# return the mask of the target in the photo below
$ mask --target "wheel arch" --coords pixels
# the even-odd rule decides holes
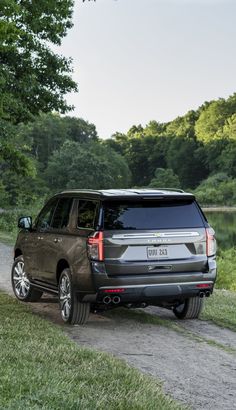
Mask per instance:
[[[67,260],[63,258],[59,260],[57,264],[56,275],[56,279],[58,284],[59,283],[59,279],[61,274],[64,269],[70,268],[70,266]]]
[[[20,248],[16,248],[14,251],[14,259],[15,259],[20,256],[24,254],[23,253]]]

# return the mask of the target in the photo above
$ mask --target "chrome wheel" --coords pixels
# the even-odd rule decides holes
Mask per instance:
[[[30,289],[30,283],[28,279],[27,275],[24,269],[24,262],[22,261],[18,261],[16,265],[14,266],[13,275],[13,280],[14,288],[16,295],[19,299],[24,299],[28,296]]]
[[[59,298],[61,313],[62,319],[67,322],[69,319],[71,312],[71,289],[70,280],[67,274],[63,274],[60,281],[59,290]]]

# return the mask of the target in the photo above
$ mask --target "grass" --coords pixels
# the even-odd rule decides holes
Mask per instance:
[[[217,258],[217,265],[218,271],[217,280],[216,284],[218,288],[222,288],[227,289],[232,291],[236,291],[236,249],[235,247],[227,250],[219,250],[219,255]]]
[[[18,301],[0,292],[0,360],[1,364],[0,381],[0,408],[5,409],[64,409],[128,409],[132,410],[145,409],[179,409],[183,408],[169,397],[163,394],[161,384],[151,377],[142,374],[129,366],[124,362],[106,354],[89,349],[80,347],[66,337],[60,328],[48,322],[32,313],[29,307],[21,305]]]
[[[15,242],[16,238],[16,235],[17,234],[8,232],[0,231],[0,242],[5,243],[7,245],[11,245],[13,246]]]
[[[220,326],[228,328],[236,332],[236,292],[226,291],[228,290],[222,290],[216,289],[211,297],[207,299],[201,318],[205,320],[210,320]]]

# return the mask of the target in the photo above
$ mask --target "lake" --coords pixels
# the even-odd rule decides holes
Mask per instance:
[[[236,211],[209,211],[203,210],[210,224],[214,229],[216,233],[216,236],[218,248],[224,249],[228,249],[236,246]]]

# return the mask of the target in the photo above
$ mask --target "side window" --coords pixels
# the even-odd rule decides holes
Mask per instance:
[[[78,210],[78,222],[77,224],[79,228],[89,228],[94,229],[96,214],[98,203],[94,201],[86,200],[81,200],[79,201]]]
[[[55,208],[58,201],[58,199],[54,199],[56,200],[51,201],[45,206],[39,215],[36,222],[36,228],[40,230],[48,230],[50,227],[50,225]]]
[[[69,217],[72,203],[73,199],[71,198],[60,198],[58,202],[56,209],[53,216],[53,220],[51,226],[51,228],[58,229],[62,229],[67,227],[69,221]]]

